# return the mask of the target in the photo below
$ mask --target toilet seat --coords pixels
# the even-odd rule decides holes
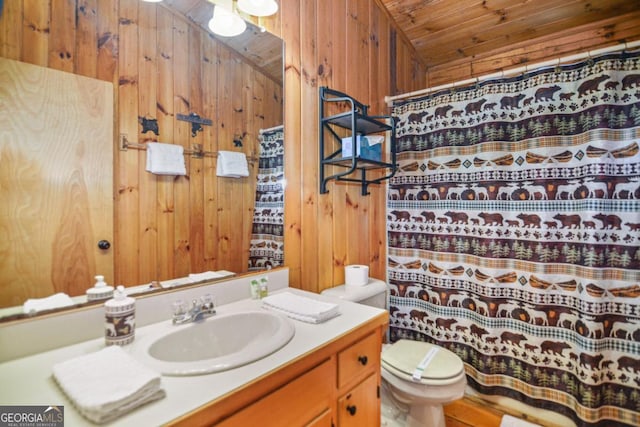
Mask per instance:
[[[428,343],[402,339],[384,348],[382,354],[382,367],[403,380],[418,384],[431,385],[447,385],[460,381],[461,377],[465,375],[463,362],[458,356],[445,348]],[[430,359],[422,372],[418,372],[418,381],[414,375],[417,367],[433,349],[437,349]]]

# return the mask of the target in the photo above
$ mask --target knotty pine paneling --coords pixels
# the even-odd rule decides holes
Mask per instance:
[[[248,155],[257,156],[259,129],[282,124],[282,87],[242,60],[208,33],[164,6],[132,0],[12,0],[5,3],[0,22],[0,56],[115,83],[114,84],[115,135],[126,134],[129,141],[143,143],[153,141],[181,144],[188,150],[197,142],[207,151],[234,150],[233,136],[243,136],[243,151]],[[247,267],[257,164],[252,164],[250,178],[234,179],[216,177],[216,158],[197,159],[186,156],[187,177],[157,176],[145,172],[146,152],[139,150],[119,151],[116,137],[113,142],[114,160],[115,239],[112,246],[115,257],[115,275],[106,279],[111,283],[132,285],[186,275],[192,272],[220,269],[243,272]],[[214,125],[191,137],[191,124],[176,120],[176,114],[192,112],[213,120]],[[154,118],[158,121],[159,135],[143,132],[138,117]],[[278,17],[265,20],[265,25],[280,25]]]
[[[393,22],[377,2],[364,0],[280,0],[280,26],[275,25],[273,31],[285,40],[285,174],[287,178],[285,226],[285,263],[290,267],[290,285],[313,291],[318,291],[344,282],[344,265],[356,263],[369,264],[371,276],[386,279],[385,185],[370,186],[370,196],[360,196],[360,186],[330,182],[328,194],[320,195],[318,188],[318,86],[325,85],[352,95],[362,102],[370,105],[372,114],[385,114],[389,111],[384,103],[384,96],[391,94],[391,71],[394,67],[404,89],[415,90],[425,87],[425,71],[412,55],[403,53],[413,51],[400,36],[391,44]],[[392,51],[392,44],[401,47],[401,53]]]
[[[521,63],[538,61],[640,37],[638,12],[563,31],[551,37],[516,43],[509,50],[451,63],[426,71],[409,45],[378,2],[335,0],[281,0],[280,13],[261,22],[285,41],[285,160],[286,174],[285,262],[291,269],[291,285],[316,291],[343,282],[343,266],[352,263],[369,263],[372,276],[385,277],[386,254],[384,186],[371,186],[371,195],[364,197],[347,185],[330,183],[328,195],[318,195],[317,110],[317,86],[324,85],[349,93],[370,104],[373,112],[387,113],[383,96],[406,92],[487,73]],[[192,92],[190,67],[195,65],[194,56],[215,57],[200,61],[200,84],[206,91],[228,78],[224,72],[213,80],[209,77],[216,61],[230,61],[221,53],[212,53],[220,48],[204,31],[197,49],[190,23],[160,6],[143,4],[138,0],[118,1],[76,0],[79,19],[71,24],[73,37],[68,32],[60,35],[50,29],[52,2],[36,0],[7,1],[0,23],[0,53],[4,56],[49,67],[50,52],[61,49],[57,39],[73,40],[75,48],[68,48],[76,73],[116,82],[118,130],[140,138],[153,138],[139,132],[138,115],[156,116],[160,125],[160,138],[190,146],[189,125],[175,120],[175,113],[189,111]],[[118,278],[129,284],[150,280],[154,270],[157,278],[178,276],[196,268],[199,264],[211,269],[225,257],[231,257],[244,247],[224,233],[233,214],[224,202],[236,198],[214,175],[215,160],[203,159],[196,174],[204,183],[191,185],[185,178],[157,178],[154,197],[140,195],[144,153],[130,151],[116,154],[117,194],[116,201],[117,249]],[[156,110],[140,111],[140,102],[151,105],[149,99],[140,96],[139,67],[147,61],[141,53],[150,35],[140,36],[135,28],[140,26],[140,15],[155,14],[157,52],[150,60],[156,68],[155,85]],[[235,130],[218,127],[198,136],[214,150],[220,140],[229,145]],[[205,115],[232,114],[220,123],[237,126],[229,105],[202,103],[211,107]],[[237,203],[241,215],[250,210],[246,194]],[[189,187],[197,188],[204,196],[190,195]],[[192,225],[191,210],[201,209]],[[154,239],[158,242],[168,240],[171,244],[152,246]],[[201,260],[192,258],[191,244]],[[188,159],[190,173],[196,160]],[[262,103],[273,97],[266,94]],[[74,2],[62,2],[64,8]],[[143,256],[145,265],[138,265]],[[97,43],[97,49],[87,47]]]
[[[317,191],[317,155],[311,152],[317,142],[317,124],[312,121],[317,114],[317,86],[324,85],[355,95],[362,102],[370,104],[374,112],[387,113],[383,100],[384,96],[414,91],[430,86],[492,72],[501,68],[500,57],[514,65],[524,61],[537,61],[617,42],[623,38],[638,38],[638,14],[628,14],[562,32],[546,38],[518,43],[506,51],[490,57],[474,58],[466,62],[452,62],[426,73],[414,50],[378,3],[340,0],[318,1],[281,0],[281,27],[275,26],[274,32],[282,36],[286,44],[285,111],[285,140],[287,188],[286,193],[286,219],[285,262],[291,269],[291,284],[314,292],[344,282],[343,266],[352,263],[365,263],[370,265],[371,276],[385,278],[386,256],[386,219],[384,186],[371,186],[371,195],[364,197],[346,185],[329,183],[329,194],[320,196]],[[365,32],[369,38],[366,42],[362,37]],[[364,18],[362,10],[367,10],[368,16]],[[367,223],[368,227],[361,227],[362,221]]]

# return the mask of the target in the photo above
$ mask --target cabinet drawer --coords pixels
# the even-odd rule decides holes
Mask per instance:
[[[338,387],[340,388],[356,378],[361,378],[377,369],[380,370],[380,362],[381,342],[378,334],[372,333],[364,338],[338,353]]]

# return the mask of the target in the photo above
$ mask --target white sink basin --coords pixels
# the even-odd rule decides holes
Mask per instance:
[[[182,376],[207,374],[232,369],[261,359],[278,350],[288,343],[294,335],[295,329],[289,319],[278,314],[266,311],[246,311],[236,313],[218,314],[199,322],[172,327],[169,331],[150,340],[137,351],[143,362],[165,375]]]

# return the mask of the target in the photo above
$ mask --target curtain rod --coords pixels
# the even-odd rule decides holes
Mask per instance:
[[[598,49],[541,62],[501,71],[477,77],[446,84],[393,96],[385,96],[385,101],[389,107],[393,106],[393,101],[406,98],[410,98],[421,95],[425,95],[429,93],[441,90],[480,82],[485,80],[504,77],[545,67],[556,66],[561,64],[580,60],[594,56],[621,50],[631,49],[640,46],[640,40],[621,43],[616,45]]]
[[[261,134],[272,131],[278,130],[284,127],[282,126],[284,125],[279,125],[269,128],[265,129],[261,129],[259,130],[259,134]]]

